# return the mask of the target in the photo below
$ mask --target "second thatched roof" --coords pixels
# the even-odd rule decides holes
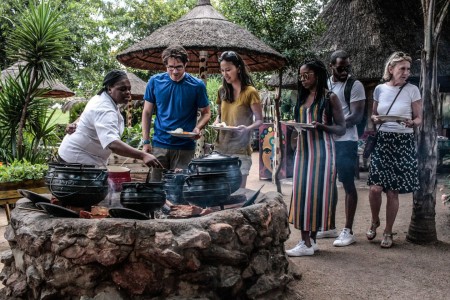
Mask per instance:
[[[323,61],[328,64],[331,53],[338,49],[346,50],[350,55],[354,72],[358,78],[364,81],[368,81],[381,78],[385,62],[389,55],[395,51],[403,51],[408,53],[413,57],[412,72],[412,77],[419,77],[421,53],[424,44],[423,19],[420,0],[399,0],[395,1],[389,0],[370,1],[364,0],[332,0],[325,8],[320,17],[325,23],[327,28],[324,34],[316,39],[313,50],[318,53]],[[450,22],[448,17],[445,25],[444,24],[440,41],[438,59],[438,74],[442,76],[450,76],[450,30],[445,29],[450,26]]]
[[[43,97],[60,98],[64,98],[71,97],[75,95],[75,93],[69,89],[69,88],[59,81],[55,80],[56,81],[50,82],[44,81],[38,88],[50,90],[44,94]],[[15,78],[19,75],[19,68],[24,62],[17,62],[5,70],[1,71],[0,80],[4,81],[6,77],[10,77]]]

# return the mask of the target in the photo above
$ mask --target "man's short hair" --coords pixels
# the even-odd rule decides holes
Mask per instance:
[[[174,46],[170,46],[163,51],[162,54],[162,58],[164,65],[167,65],[168,59],[171,57],[177,59],[178,59],[184,64],[185,64],[189,61],[188,58],[188,54],[186,50],[180,45],[172,45]]]
[[[349,58],[349,56],[347,52],[343,50],[336,50],[336,51],[332,53],[330,59],[330,63],[334,65],[335,64],[336,64],[338,58],[340,58],[344,60]]]

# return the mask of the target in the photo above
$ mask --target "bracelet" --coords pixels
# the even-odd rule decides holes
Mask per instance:
[[[142,140],[143,145],[147,145],[151,143],[149,139],[145,139],[147,140]]]

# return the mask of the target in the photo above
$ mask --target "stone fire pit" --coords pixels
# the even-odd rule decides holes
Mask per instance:
[[[51,217],[45,213],[14,209],[12,213],[11,225],[7,228],[5,236],[12,249],[2,253],[1,261],[5,264],[0,277],[5,286],[1,292],[9,299],[87,299],[97,297],[104,299],[271,299],[280,298],[291,277],[288,272],[288,261],[284,251],[284,243],[289,237],[287,210],[281,195],[277,193],[266,193],[259,203],[245,208],[225,210],[201,217],[186,219],[157,219],[145,221],[122,219],[72,219]],[[22,198],[17,205],[31,207],[31,202]]]

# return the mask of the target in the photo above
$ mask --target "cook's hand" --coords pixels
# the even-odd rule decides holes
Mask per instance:
[[[77,125],[76,123],[71,123],[67,124],[67,125],[65,129],[65,133],[67,134],[71,134],[75,132],[76,131]]]
[[[151,144],[144,144],[143,147],[143,151],[147,153],[152,153],[152,148]]]
[[[164,168],[160,162],[158,161],[154,155],[147,153],[145,153],[144,156],[143,160],[144,164],[148,166],[148,167],[163,168]]]
[[[193,137],[191,138],[195,140],[196,140],[200,138],[202,134],[200,129],[196,127],[195,127],[192,132],[195,133],[197,133],[197,135]]]

